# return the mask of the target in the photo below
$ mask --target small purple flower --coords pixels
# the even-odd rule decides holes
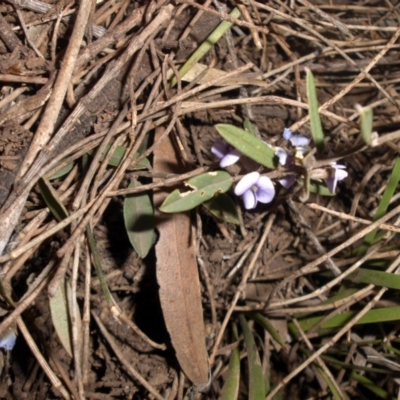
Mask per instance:
[[[337,164],[336,162],[332,164],[330,169],[331,175],[329,178],[325,179],[325,182],[327,186],[331,193],[335,193],[337,182],[342,180],[346,178],[348,176],[348,172],[344,169],[347,168],[343,165]]]
[[[12,350],[15,344],[16,340],[16,335],[13,329],[9,329],[5,335],[0,339],[0,348],[10,351]]]
[[[234,164],[240,159],[241,153],[236,149],[219,139],[217,139],[211,149],[211,151],[214,155],[220,159],[220,167],[223,168]]]
[[[236,186],[234,191],[237,196],[242,196],[243,201],[245,209],[255,209],[257,202],[266,203],[270,203],[273,199],[275,195],[275,190],[274,186],[272,182],[268,177],[262,176],[256,171],[245,175],[241,179]]]
[[[309,145],[310,141],[311,140],[306,137],[301,135],[293,134],[289,128],[285,128],[283,134],[283,138],[288,141],[295,147],[300,147],[304,148],[304,147]]]

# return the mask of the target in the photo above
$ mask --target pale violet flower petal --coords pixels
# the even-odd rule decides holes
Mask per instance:
[[[211,149],[211,151],[214,155],[220,159],[222,159],[228,152],[228,148],[227,146],[222,140],[218,139],[214,142],[214,143]]]
[[[325,180],[325,182],[327,186],[331,193],[335,193],[337,184],[337,182],[342,180],[346,178],[348,176],[348,172],[344,169],[347,168],[343,165],[339,165],[335,163],[332,166],[331,174],[332,174],[330,177]]]
[[[275,153],[279,160],[279,162],[282,166],[285,165],[288,157],[288,153],[284,149],[280,147],[276,147],[275,152]]]
[[[262,203],[270,203],[273,199],[275,195],[275,188],[270,178],[263,176],[261,176],[258,181],[257,184],[256,196],[258,201]]]
[[[348,176],[348,172],[342,169],[336,169],[336,173],[335,174],[337,181],[340,181],[344,179]]]
[[[301,147],[308,146],[311,140],[306,137],[301,135],[296,135],[292,134],[289,140],[291,144],[295,147]]]
[[[252,188],[252,186],[256,184],[260,176],[260,174],[256,171],[250,173],[243,176],[236,186],[234,192],[237,196],[243,195],[245,192]]]
[[[9,329],[7,333],[0,339],[0,348],[10,351],[12,350],[15,344],[16,340],[16,333],[11,329]]]
[[[221,159],[220,163],[220,167],[223,168],[227,167],[236,163],[239,159],[241,155],[241,154],[238,150],[234,149],[232,149]]]
[[[257,198],[255,193],[253,190],[249,189],[250,190],[245,191],[242,197],[243,199],[244,207],[247,209],[253,209],[256,207],[257,203]]]
[[[326,179],[325,178],[325,182],[328,188],[331,193],[335,193],[337,182],[337,181],[334,176]]]
[[[295,183],[296,179],[294,175],[289,175],[279,180],[279,182],[285,189],[289,189]]]
[[[292,133],[290,129],[288,128],[284,128],[283,137],[285,140],[289,141],[292,135]]]

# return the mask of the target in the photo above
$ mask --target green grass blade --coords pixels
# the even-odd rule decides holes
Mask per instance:
[[[232,23],[227,21],[222,21],[217,27],[205,40],[198,48],[189,58],[182,67],[179,71],[179,75],[181,78],[202,58],[221,38],[232,25]],[[237,19],[241,14],[238,8],[234,8],[229,15],[234,19]],[[175,76],[171,81],[171,87],[175,87],[177,81]]]
[[[285,349],[286,349],[286,347],[284,341],[279,333],[275,328],[271,322],[264,316],[258,312],[253,312],[255,313],[250,313],[249,316],[267,331],[271,336],[279,345]]]
[[[244,337],[245,345],[247,350],[249,371],[249,395],[248,400],[264,400],[266,395],[265,390],[265,385],[261,363],[256,344],[252,333],[244,316],[241,313],[239,316],[239,320]]]
[[[400,321],[400,306],[396,306],[394,307],[389,307],[374,309],[366,313],[356,324],[357,325],[373,324],[391,321]],[[324,323],[318,331],[321,334],[327,333],[327,330],[336,330],[341,328],[353,318],[357,315],[359,311],[353,311],[351,312],[347,312],[334,316]],[[301,328],[306,332],[322,320],[323,316],[318,316],[305,319],[299,321]],[[289,323],[290,330],[296,335],[298,335],[298,331],[294,324]]]
[[[391,289],[400,290],[400,275],[380,271],[364,269],[358,269],[357,271],[351,274],[345,278],[352,282],[359,283],[373,284],[377,286],[385,287]]]
[[[364,108],[360,106],[357,107],[357,108],[360,114],[360,128],[362,135],[363,139],[367,145],[371,145],[372,141],[373,118],[373,109],[370,107],[366,107]]]
[[[68,212],[59,197],[56,191],[51,184],[47,178],[41,178],[38,182],[40,192],[47,206],[53,215],[58,221],[62,221],[64,219],[68,216]]]
[[[318,109],[319,108],[318,103],[316,90],[315,85],[314,77],[311,70],[307,69],[307,95],[309,107],[309,111],[311,130],[312,136],[317,149],[319,153],[323,153],[325,147],[324,140],[324,136],[320,116]]]
[[[397,158],[396,162],[391,174],[390,178],[377,210],[373,218],[373,222],[379,219],[385,215],[390,204],[390,202],[397,188],[398,183],[400,178],[400,158]],[[372,231],[366,236],[364,240],[364,244],[369,247],[373,244],[377,233],[378,229]]]
[[[238,348],[235,348],[232,352],[230,358],[228,370],[228,374],[223,387],[222,392],[220,399],[223,400],[235,400],[238,398],[240,378],[240,353]]]
[[[268,168],[273,169],[277,168],[277,158],[275,155],[274,151],[261,140],[245,130],[229,124],[216,124],[216,129],[223,139],[242,153],[251,159]]]

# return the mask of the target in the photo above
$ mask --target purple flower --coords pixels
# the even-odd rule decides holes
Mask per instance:
[[[346,178],[348,176],[348,172],[344,169],[347,168],[343,165],[340,165],[335,162],[331,165],[330,169],[331,175],[329,178],[325,179],[325,182],[327,186],[331,193],[335,193],[337,182],[342,180]]]
[[[252,172],[242,177],[236,186],[234,191],[237,196],[242,196],[243,200],[245,209],[255,209],[257,202],[266,203],[270,203],[273,199],[275,195],[275,190],[274,186],[272,182],[268,177],[262,176],[257,172]]]
[[[220,159],[220,167],[223,168],[234,164],[240,159],[241,153],[237,150],[223,141],[219,139],[217,139],[211,149],[211,151],[214,155]]]
[[[13,329],[9,329],[6,333],[0,340],[0,348],[10,351],[12,350],[15,344],[16,340],[16,335]]]
[[[301,135],[293,134],[289,128],[285,128],[283,134],[283,138],[288,141],[293,145],[291,146],[297,147],[304,148],[309,145],[310,141],[311,140],[306,137]]]

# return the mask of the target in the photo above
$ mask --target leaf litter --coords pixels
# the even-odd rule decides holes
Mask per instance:
[[[0,103],[0,188],[1,306],[0,336],[15,329],[19,334],[13,350],[1,350],[0,398],[105,398],[183,398],[190,395],[192,382],[198,387],[211,377],[209,386],[195,396],[206,399],[220,398],[228,376],[238,399],[247,399],[255,393],[246,371],[255,365],[271,400],[279,390],[282,398],[334,397],[339,398],[399,398],[398,371],[398,294],[390,275],[397,273],[398,253],[398,211],[397,186],[386,188],[398,180],[399,130],[398,74],[399,30],[396,16],[386,3],[359,4],[322,1],[236,3],[241,17],[229,18],[233,5],[216,2],[99,2],[91,14],[77,18],[80,4],[58,5],[26,1],[17,12],[12,0],[0,6],[0,77],[2,84]],[[201,267],[197,301],[186,317],[177,312],[178,340],[168,321],[166,301],[178,298],[172,270],[157,276],[160,263],[171,263],[168,254],[151,249],[144,260],[132,249],[123,219],[124,195],[145,192],[148,197],[156,187],[183,190],[187,180],[218,169],[210,150],[218,135],[215,125],[231,124],[241,129],[248,120],[256,127],[254,135],[272,146],[279,146],[285,126],[311,139],[308,117],[306,71],[314,75],[325,146],[336,155],[359,149],[343,158],[349,176],[338,184],[337,195],[330,198],[312,194],[303,205],[298,186],[285,191],[279,187],[274,202],[246,212],[232,196],[215,206],[216,198],[186,216],[180,239],[184,244],[194,234],[197,244],[188,246],[192,262],[183,291],[197,285],[196,257]],[[66,281],[72,292],[78,335],[65,336],[72,349],[65,349],[56,332],[48,295]],[[188,174],[147,163],[164,150],[154,142],[154,130],[169,127],[176,148],[175,160],[183,160]],[[170,80],[224,19],[232,25],[189,72],[171,88]],[[38,186],[38,179],[63,170],[47,184],[71,217],[61,222],[47,210]],[[96,275],[84,235],[88,224],[92,225],[105,282]],[[178,349],[187,338],[178,328],[190,319],[197,334],[187,349]],[[105,283],[124,318],[116,318],[115,309],[104,299],[101,287]],[[238,349],[244,364],[227,371],[232,350]],[[227,170],[238,180],[242,168],[254,168],[249,159]],[[139,245],[145,255],[152,243],[160,239],[149,234]],[[365,239],[370,231],[375,238],[365,253]],[[164,282],[169,279],[169,295],[162,296]],[[371,110],[361,124],[359,110]],[[134,322],[143,335],[122,321]],[[250,355],[242,342],[253,343]],[[137,160],[143,170],[136,170],[132,163]],[[201,363],[192,363],[198,350]],[[166,344],[167,352],[157,347],[157,343]],[[124,150],[115,162],[117,148]]]

